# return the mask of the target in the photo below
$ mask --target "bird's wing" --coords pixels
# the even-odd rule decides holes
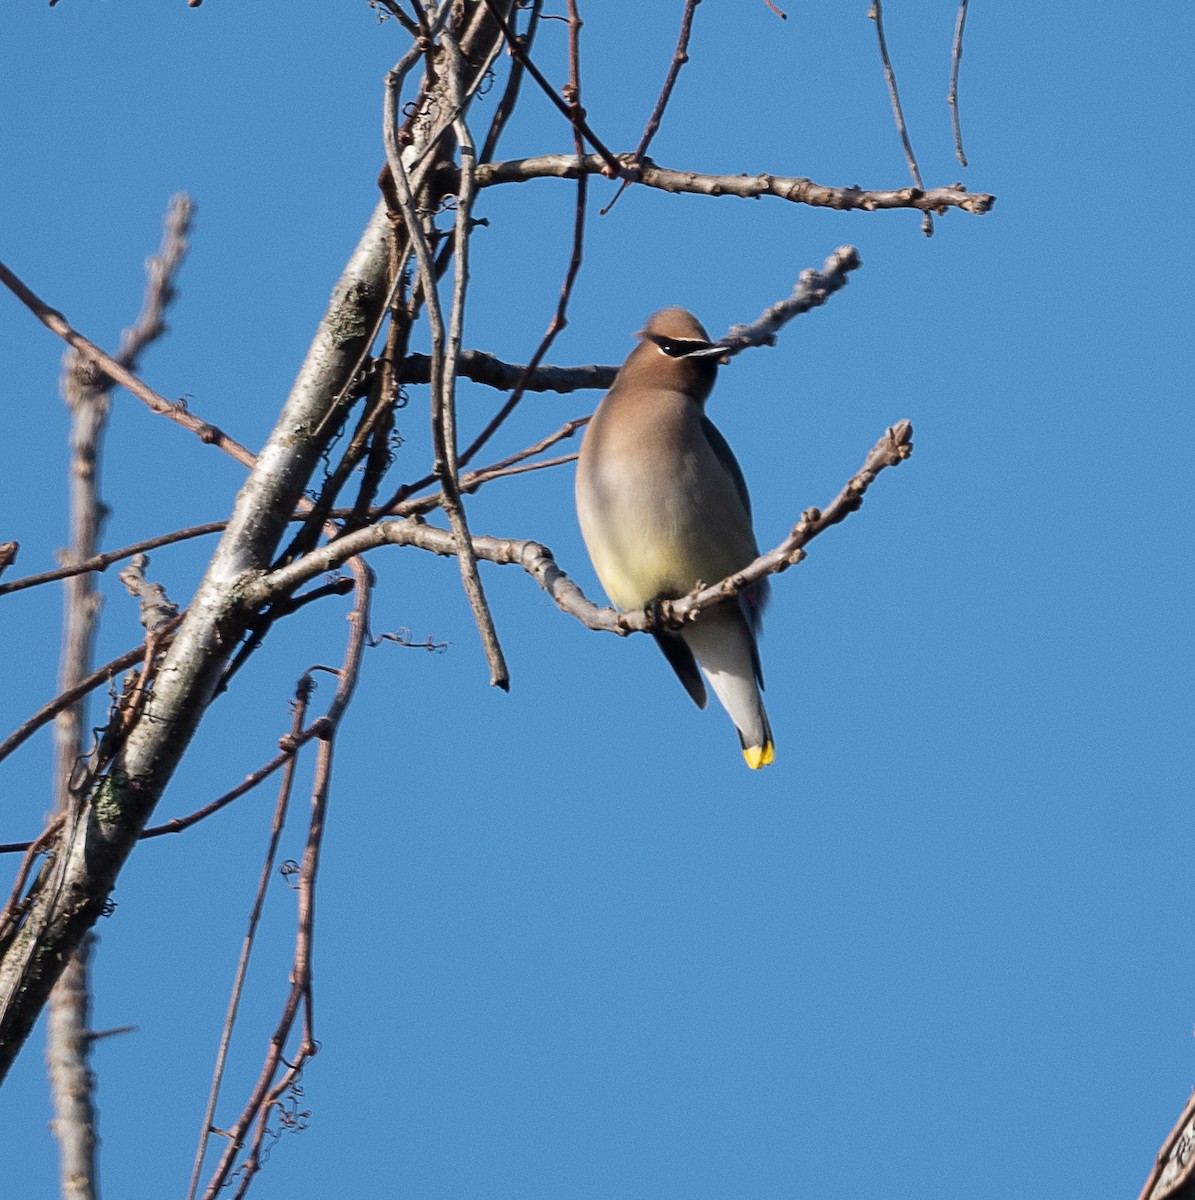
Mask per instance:
[[[749,518],[751,515],[751,502],[745,477],[728,443],[721,433],[708,417],[703,416],[701,420],[702,431],[707,441],[721,464],[731,478]]]
[[[720,464],[732,481],[743,506],[749,525],[751,517],[751,503],[746,480],[734,454],[725,438],[709,418],[703,415],[701,422],[702,432]],[[770,594],[770,585],[766,579],[758,582],[739,598],[743,612],[752,631],[757,635],[762,632],[762,615]],[[755,674],[762,687],[762,675],[756,650],[755,655]]]
[[[657,644],[689,695],[701,710],[707,706],[707,691],[692,650],[679,635],[668,632],[658,632],[653,635]]]

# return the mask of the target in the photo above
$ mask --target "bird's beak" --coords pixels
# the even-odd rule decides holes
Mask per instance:
[[[718,343],[714,343],[706,347],[689,353],[683,357],[700,359],[709,358],[713,358],[724,359],[728,349],[725,345]]]

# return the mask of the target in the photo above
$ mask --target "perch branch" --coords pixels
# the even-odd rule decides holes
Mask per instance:
[[[660,605],[658,611],[667,625],[676,626],[697,616],[702,609],[723,602],[764,577],[778,573],[803,560],[805,545],[861,506],[863,497],[880,472],[905,460],[912,453],[912,426],[903,420],[885,432],[869,454],[863,466],[823,510],[809,509],[780,544],[725,580],[700,585],[686,596]],[[531,541],[473,536],[473,546],[477,557],[500,565],[519,565],[532,576],[562,610],[593,630],[624,634],[656,630],[658,617],[651,609],[624,613],[592,603],[558,566],[548,548]],[[415,546],[446,557],[457,553],[453,533],[412,518],[382,521],[316,550],[301,560],[253,582],[246,592],[245,602],[256,605],[268,602],[274,593],[286,593],[301,583],[340,565],[347,558],[386,544]]]

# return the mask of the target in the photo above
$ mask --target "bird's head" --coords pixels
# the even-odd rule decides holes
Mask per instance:
[[[679,307],[669,307],[654,313],[637,335],[642,341],[628,359],[623,372],[632,376],[635,382],[688,392],[701,403],[705,400],[713,386],[718,362],[725,354],[725,347],[711,342],[706,330],[693,314]]]

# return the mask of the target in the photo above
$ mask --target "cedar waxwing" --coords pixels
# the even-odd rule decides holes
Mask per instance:
[[[659,599],[682,597],[700,581],[714,584],[758,558],[746,483],[729,445],[703,412],[724,348],[712,345],[703,326],[686,309],[668,308],[653,315],[585,431],[575,484],[579,524],[595,570],[610,599],[623,610],[640,609]],[[706,610],[680,631],[656,632],[655,639],[692,699],[703,709],[708,699],[698,664],[737,728],[746,764],[756,770],[774,759],[772,735],[761,694],[763,684],[756,639],[769,586],[762,580],[730,602]]]

